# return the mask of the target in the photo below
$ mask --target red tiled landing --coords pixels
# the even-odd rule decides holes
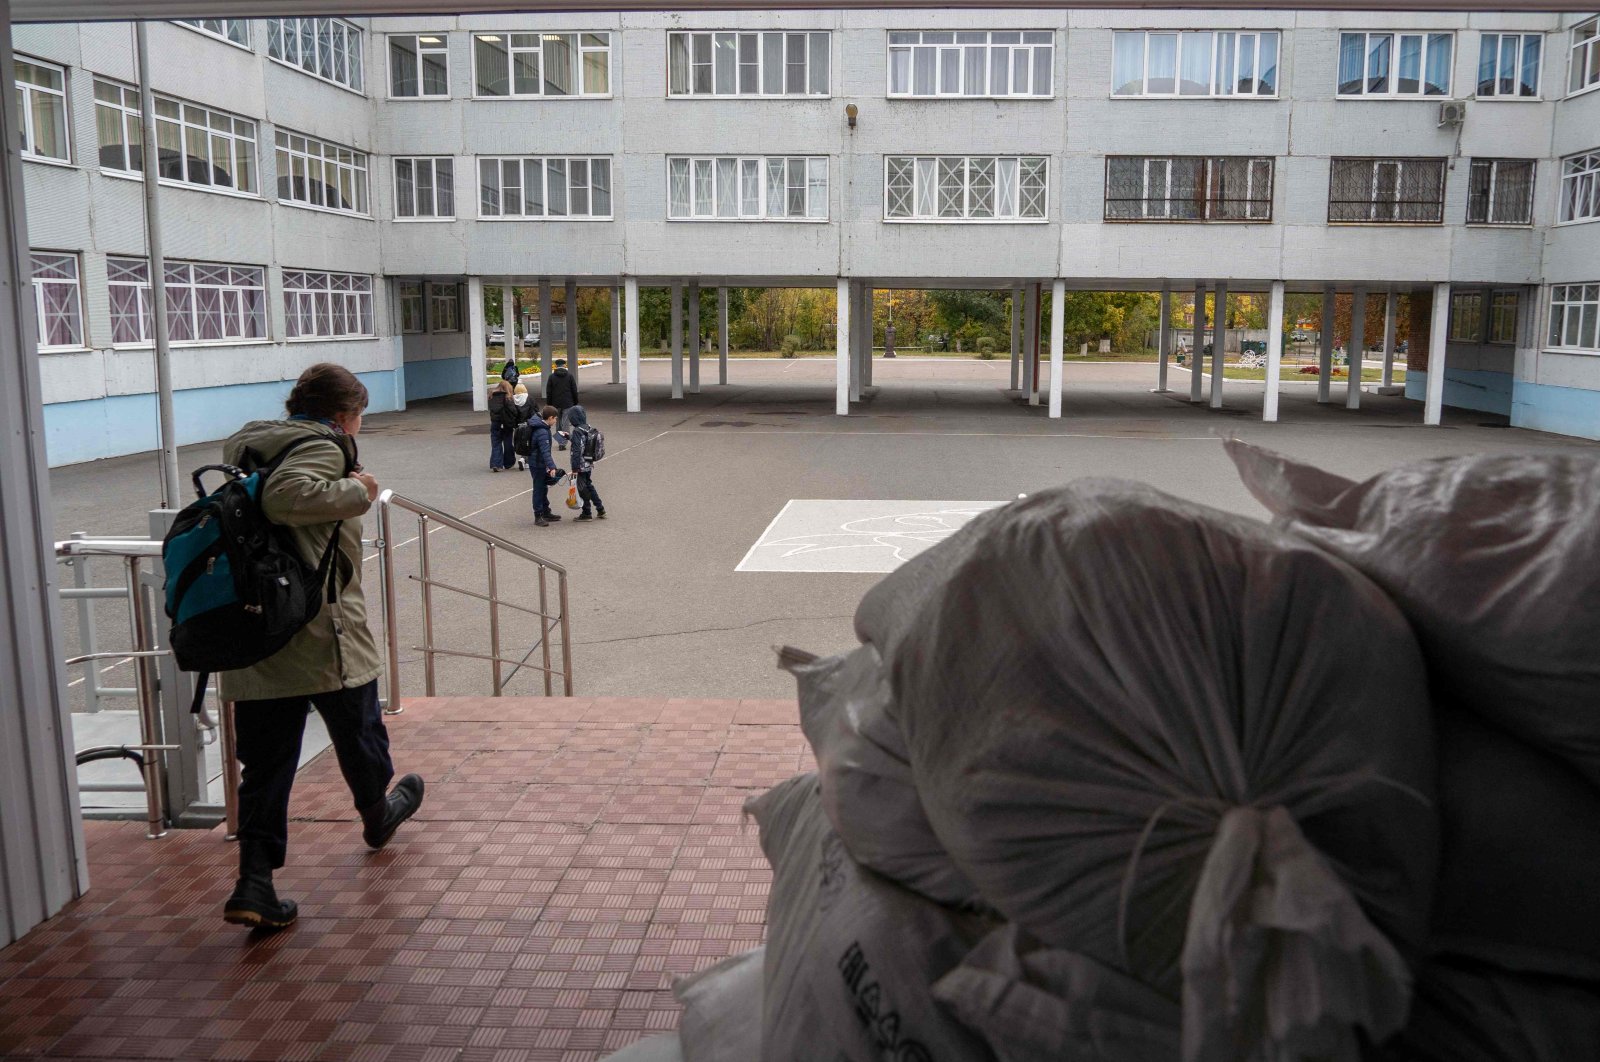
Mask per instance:
[[[671,981],[761,942],[770,875],[742,803],[811,763],[793,702],[765,700],[458,698],[407,701],[405,713],[387,720],[398,771],[418,770],[428,780],[426,806],[385,851],[368,852],[331,750],[302,769],[293,798],[289,864],[276,876],[281,894],[300,901],[300,923],[282,934],[258,937],[220,922],[220,905],[232,885],[236,853],[219,832],[179,831],[148,842],[139,823],[86,823],[92,888],[85,897],[0,955],[0,1058],[150,1059],[345,1062],[589,1062],[678,1023]]]

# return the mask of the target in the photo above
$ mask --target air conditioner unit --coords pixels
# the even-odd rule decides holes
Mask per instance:
[[[1465,101],[1448,101],[1440,104],[1438,122],[1439,127],[1460,125],[1464,123],[1467,106]]]

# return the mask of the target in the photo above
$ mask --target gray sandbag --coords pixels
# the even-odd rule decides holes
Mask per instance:
[[[920,557],[906,590],[892,573],[864,599],[856,621],[883,653],[923,806],[940,842],[988,903],[1042,941],[1130,976],[1181,1005],[1185,1058],[1286,1058],[1302,1047],[1326,1058],[1353,1058],[1360,1028],[1380,1039],[1403,1023],[1410,986],[1405,957],[1422,951],[1436,869],[1433,744],[1424,665],[1409,627],[1382,591],[1347,565],[1288,532],[1118,480],[1084,480],[987,513]]]
[[[1463,711],[1437,712],[1439,772],[1438,787],[1442,839],[1439,880],[1434,905],[1432,943],[1436,951],[1494,963],[1508,970],[1600,980],[1600,795],[1575,769]]]
[[[765,947],[759,947],[730,957],[711,967],[676,982],[672,991],[685,1008],[679,1029],[683,1058],[687,1062],[756,1062],[761,1056],[762,993],[764,972]]]
[[[1600,456],[1589,452],[1472,455],[1408,463],[1358,484],[1233,439],[1226,447],[1249,491],[1287,527],[1350,562],[1390,593],[1416,629],[1438,689],[1508,731],[1572,763],[1592,783],[1600,786]]]
[[[918,798],[904,738],[892,716],[891,693],[876,649],[864,645],[847,654],[822,659],[790,648],[780,651],[780,665],[796,676],[802,729],[816,757],[823,809],[854,860],[922,895],[947,905],[978,905],[975,889],[954,865],[931,829]]]
[[[995,924],[981,916],[944,908],[855,864],[822,810],[815,774],[793,778],[745,805],[760,825],[760,843],[775,872],[768,908],[761,1057],[766,1062],[986,1062],[994,1058],[982,1041],[933,1001],[929,986],[951,969]]]
[[[1600,982],[1507,971],[1461,959],[1441,959],[1425,966],[1418,972],[1413,1009],[1405,1030],[1370,1055],[1385,1062],[1576,1062],[1600,1059]]]

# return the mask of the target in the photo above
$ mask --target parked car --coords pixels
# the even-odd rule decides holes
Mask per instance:
[[[505,340],[505,335],[504,328],[493,328],[487,335],[487,346],[504,346]]]
[[[1308,332],[1301,330],[1295,330],[1290,333],[1290,338],[1291,342],[1308,342],[1311,338]]]

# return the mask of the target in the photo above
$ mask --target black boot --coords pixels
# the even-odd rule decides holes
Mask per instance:
[[[424,794],[424,781],[418,774],[408,774],[401,778],[382,802],[361,811],[364,826],[363,839],[371,849],[380,849],[388,842],[401,824],[412,816],[422,805]]]
[[[272,882],[273,859],[248,841],[240,841],[240,874],[234,891],[224,905],[224,919],[227,923],[268,930],[281,929],[293,923],[297,916],[297,905],[292,901],[279,900]]]

